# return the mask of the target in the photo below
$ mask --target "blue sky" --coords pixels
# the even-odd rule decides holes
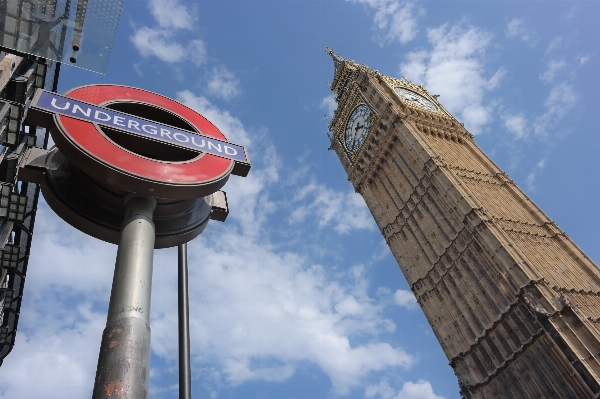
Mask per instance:
[[[248,178],[232,177],[226,186],[231,214],[225,223],[212,222],[201,236],[190,244],[190,302],[194,398],[344,398],[421,399],[458,398],[458,386],[452,371],[360,196],[354,193],[334,153],[328,149],[326,115],[331,115],[335,106],[327,85],[334,71],[324,46],[390,76],[403,76],[439,95],[442,104],[474,134],[476,141],[592,259],[600,259],[596,227],[600,222],[598,195],[600,101],[598,16],[599,2],[427,2],[390,0],[324,1],[241,1],[125,0],[106,75],[64,66],[58,91],[93,83],[118,83],[147,89],[179,100],[212,120],[232,141],[247,145],[254,165]],[[42,203],[38,215],[16,345],[0,370],[0,398],[77,398],[90,397],[101,336],[105,323],[116,247],[87,237],[64,223]],[[156,250],[153,289],[151,398],[177,398],[176,251]]]

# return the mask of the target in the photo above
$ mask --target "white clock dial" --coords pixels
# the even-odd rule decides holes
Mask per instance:
[[[370,125],[370,117],[371,113],[369,108],[366,104],[361,104],[354,109],[348,120],[345,133],[345,145],[349,152],[354,152],[360,148],[366,139]]]
[[[417,107],[431,111],[437,111],[438,107],[432,102],[426,98],[421,95],[414,92],[401,87],[397,87],[393,89],[402,99]]]

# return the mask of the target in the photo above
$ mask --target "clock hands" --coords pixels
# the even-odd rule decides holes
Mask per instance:
[[[427,110],[434,111],[438,110],[437,106],[430,101],[426,98],[418,94],[406,89],[397,86],[394,90],[400,97],[413,105]]]
[[[352,143],[352,149],[354,150],[356,149],[355,145],[356,141],[359,137],[358,138],[359,134],[358,133],[359,129],[362,129],[366,126],[364,125],[360,126],[360,122],[357,122],[357,124],[354,130],[354,133]]]
[[[359,104],[351,114],[347,123],[345,131],[345,146],[348,151],[353,152],[357,151],[359,147],[361,147],[365,139],[370,126],[370,111],[366,104]]]

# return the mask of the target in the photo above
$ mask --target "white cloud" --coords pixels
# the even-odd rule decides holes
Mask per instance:
[[[431,385],[429,381],[420,380],[415,383],[409,381],[404,384],[402,389],[394,399],[443,399],[445,398],[435,395],[435,394]]]
[[[376,10],[374,18],[374,22],[378,29],[383,32],[383,39],[386,41],[397,40],[403,44],[410,42],[415,38],[418,32],[418,24],[425,14],[425,9],[414,2],[410,1],[384,0],[351,0],[351,1],[365,4]]]
[[[447,23],[437,28],[428,30],[428,39],[431,46],[430,51],[422,50],[409,53],[406,57],[406,61],[400,65],[401,74],[416,83],[422,83],[430,92],[442,95],[440,99],[446,108],[458,118],[463,120],[468,130],[475,134],[480,133],[483,127],[492,120],[492,106],[485,102],[485,94],[498,86],[505,72],[504,68],[498,69],[491,78],[486,78],[485,59],[485,52],[491,42],[491,35],[477,28],[461,23],[450,28]]]
[[[231,179],[226,188],[232,213],[225,224],[211,222],[205,233],[189,244],[190,282],[190,314],[193,370],[211,370],[202,376],[201,385],[214,392],[225,386],[234,386],[250,381],[282,381],[289,378],[304,364],[316,366],[329,377],[336,395],[347,395],[353,389],[363,389],[373,374],[410,367],[414,362],[413,357],[402,349],[378,340],[378,334],[394,332],[395,324],[384,316],[385,303],[369,296],[369,285],[360,267],[352,267],[333,276],[307,254],[280,250],[268,241],[269,231],[264,222],[264,205],[269,203],[270,186],[279,179],[277,162],[266,161],[267,167],[253,169],[248,177]],[[41,205],[31,261],[28,294],[22,313],[16,350],[5,361],[0,389],[0,398],[31,397],[46,399],[90,397],[112,276],[116,247],[79,234],[65,224],[45,206]],[[177,348],[176,328],[177,280],[175,250],[169,249],[155,252],[151,325],[153,353],[168,364],[176,364]],[[243,137],[248,134],[240,121],[189,91],[177,94],[187,104],[211,113],[233,135]],[[36,370],[41,375],[33,380],[30,370]],[[167,366],[160,373],[173,373]],[[266,157],[272,150],[261,148]],[[336,221],[335,228],[345,231]],[[153,375],[158,373],[154,364]]]
[[[106,320],[106,306],[109,296],[116,251],[116,246],[99,241],[80,233],[58,218],[44,202],[40,201],[36,218],[35,235],[29,263],[29,271],[20,315],[19,328],[14,349],[4,361],[0,383],[0,398],[31,398],[50,399],[62,397],[74,398],[91,396],[101,336]]]
[[[164,29],[154,29],[145,26],[135,30],[134,34],[131,36],[131,40],[135,47],[143,57],[148,57],[153,56],[167,63],[176,63],[191,59],[194,64],[201,65],[206,62],[206,51],[204,42],[200,40],[192,40],[185,46],[173,38],[172,32]]]
[[[546,52],[547,54],[552,52],[562,47],[563,47],[564,41],[562,37],[558,36],[558,37],[553,38],[549,44],[547,49]]]
[[[229,71],[223,66],[213,68],[211,76],[208,82],[208,92],[213,95],[228,101],[236,97],[240,94],[239,84],[239,80]]]
[[[393,397],[395,393],[394,389],[391,387],[387,381],[382,381],[378,384],[374,385],[369,385],[365,390],[365,397],[372,398],[376,396],[376,395],[384,399],[389,399]]]
[[[332,225],[338,233],[346,233],[356,229],[363,229],[374,230],[375,226],[374,222],[361,196],[353,191],[342,193],[328,188],[322,184],[318,184],[313,182],[301,188],[296,194],[294,201],[304,203],[296,208],[291,214],[289,220],[291,224],[296,224],[302,222],[309,216],[318,219],[320,228]]]
[[[508,39],[513,39],[518,37],[523,33],[524,29],[524,18],[520,18],[520,19],[515,18],[508,23],[506,28],[505,30],[505,34]]]
[[[527,177],[526,180],[527,185],[528,189],[530,192],[534,192],[536,190],[535,181],[539,173],[545,168],[546,160],[545,158],[541,158],[536,164],[534,168]]]
[[[278,381],[290,377],[300,364],[307,362],[317,365],[331,379],[335,392],[342,395],[361,385],[371,373],[396,367],[409,367],[414,359],[401,349],[385,344],[361,339],[362,343],[352,343],[355,336],[367,337],[394,330],[395,324],[381,316],[383,307],[367,295],[368,286],[360,268],[351,268],[342,281],[332,278],[321,265],[311,263],[307,255],[279,251],[263,238],[268,235],[265,225],[265,208],[270,208],[269,187],[278,181],[281,168],[274,156],[263,150],[263,154],[276,160],[264,162],[270,167],[253,169],[248,177],[230,182],[226,188],[232,213],[225,225],[214,225],[190,245],[190,254],[198,254],[198,258],[190,257],[190,264],[202,263],[202,267],[189,272],[192,289],[191,324],[196,334],[193,339],[194,357],[200,365],[211,364],[217,380],[236,385],[249,381]],[[177,99],[204,114],[225,132],[244,139],[249,134],[238,119],[212,105],[203,97],[184,91],[177,94]],[[159,355],[174,362],[176,350],[172,327],[176,317],[166,299],[156,306],[157,317],[153,317],[153,338]],[[366,212],[366,206],[342,195],[356,218],[374,223]],[[329,224],[341,233],[351,228],[332,216]],[[308,188],[296,200],[314,198],[316,189]],[[175,286],[175,274],[170,274],[171,283],[162,276],[163,285]],[[167,294],[175,304],[175,290]],[[337,199],[340,195],[330,190],[327,194]]]
[[[536,172],[532,172],[527,176],[526,181],[528,189],[530,192],[534,192],[536,188],[534,184],[536,176]]]
[[[54,301],[46,305],[41,301],[35,301],[36,308],[30,307],[22,308],[21,312],[28,312],[30,317],[34,311],[41,317],[35,322],[40,325],[32,331],[27,332],[20,328],[15,347],[4,362],[2,369],[2,382],[0,382],[0,398],[21,398],[52,399],[61,397],[70,398],[91,397],[101,335],[106,319],[106,314],[94,313],[89,310],[90,304],[86,303],[67,310],[63,308],[64,304]],[[78,321],[72,325],[68,325],[71,320]],[[31,373],[35,373],[35,379],[31,378]],[[52,305],[59,307],[52,309]]]
[[[154,56],[165,62],[172,63],[183,61],[187,55],[184,47],[177,42],[172,40],[172,35],[167,31],[160,30],[147,27],[141,27],[135,31],[131,39],[134,45],[141,55],[145,57]]]
[[[195,39],[190,41],[187,46],[187,53],[193,63],[197,66],[205,64],[207,61],[207,54],[206,45],[203,41],[199,39]]]
[[[557,73],[564,69],[567,65],[564,60],[552,60],[548,65],[547,69],[540,76],[541,81],[545,83],[551,83],[554,79]]]
[[[325,109],[327,111],[327,115],[329,118],[333,118],[334,114],[334,112],[337,108],[338,104],[337,104],[333,95],[332,94],[323,98],[322,102],[321,103],[321,108]]]
[[[219,234],[212,233],[193,242],[189,253],[198,255],[190,260],[191,265],[201,263],[202,267],[191,268],[190,283],[193,287],[190,308],[191,325],[195,333],[192,341],[193,355],[199,362],[217,364],[220,379],[235,385],[254,380],[270,381],[284,379],[292,375],[301,363],[308,362],[318,365],[331,379],[337,394],[346,394],[372,372],[393,367],[406,367],[412,364],[412,357],[401,350],[384,343],[351,344],[351,337],[391,330],[389,322],[381,317],[381,308],[367,295],[363,276],[346,275],[354,281],[340,282],[329,278],[323,267],[309,263],[296,253],[275,252],[270,246],[224,228]],[[159,355],[176,362],[176,343],[172,326],[176,318],[169,303],[175,303],[175,290],[169,293],[171,299],[160,302],[153,324],[153,339]],[[162,282],[175,287],[175,273],[169,279]]]
[[[544,158],[542,158],[536,165],[537,168],[541,170],[542,169],[544,168],[546,163],[546,159]]]
[[[535,45],[536,40],[534,39],[534,35],[531,29],[526,26],[525,22],[525,18],[515,18],[508,23],[505,30],[505,34],[506,38],[510,40],[515,39],[519,39],[531,45]]]
[[[158,23],[161,28],[170,29],[181,29],[192,30],[197,19],[194,12],[177,0],[150,0],[149,3],[150,11]]]
[[[504,121],[504,125],[510,132],[514,134],[516,139],[522,139],[528,136],[527,124],[527,120],[524,114],[520,113],[521,114],[507,115],[503,115],[502,117]]]
[[[416,299],[414,295],[411,291],[407,290],[398,289],[394,295],[394,302],[398,305],[404,307],[408,309],[417,309],[417,303]]]
[[[583,56],[579,58],[579,61],[580,65],[584,65],[585,64],[590,60],[590,56],[588,55],[584,56]]]
[[[235,184],[228,184],[225,189],[232,212],[228,218],[236,221],[247,235],[256,235],[262,227],[269,213],[274,210],[274,205],[268,198],[267,192],[269,186],[279,180],[279,170],[282,162],[277,157],[275,149],[271,145],[260,150],[262,163],[269,166],[258,169],[255,162],[248,177],[242,178],[233,177]],[[256,141],[260,141],[260,137],[253,136],[256,140],[251,139],[250,134],[239,119],[233,116],[227,111],[221,110],[204,97],[195,94],[188,90],[176,93],[175,99],[195,110],[212,122],[230,141],[247,147],[252,161]]]
[[[498,87],[506,74],[506,70],[504,67],[500,67],[492,77],[488,80],[486,88],[489,90],[492,90]]]
[[[150,0],[148,5],[153,16],[159,25],[156,29],[145,26],[134,28],[134,34],[129,38],[143,57],[153,56],[164,62],[171,63],[176,63],[189,60],[197,66],[207,63],[207,55],[206,44],[201,39],[183,40],[177,39],[177,30],[193,30],[197,22],[195,10],[181,4],[179,0]],[[139,70],[139,66],[135,69]]]
[[[536,118],[533,125],[535,134],[541,138],[545,138],[549,135],[549,130],[573,109],[578,100],[578,96],[572,86],[566,83],[562,83],[552,88],[549,95],[544,104],[545,110],[543,114]]]
[[[184,90],[176,94],[176,99],[204,116],[223,132],[230,141],[247,146],[251,146],[251,140],[248,133],[239,119],[234,117],[227,111],[223,111],[212,104],[209,100],[202,96],[197,95],[188,90]]]

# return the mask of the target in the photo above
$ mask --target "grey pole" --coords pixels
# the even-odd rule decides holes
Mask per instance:
[[[178,246],[178,322],[179,342],[179,399],[191,399],[191,377],[190,354],[189,319],[188,275],[187,252],[187,243],[183,243]]]
[[[116,398],[139,399],[148,399],[149,393],[150,352],[151,333],[149,324],[155,229],[152,219],[156,201],[152,198],[129,195],[125,198],[125,218],[122,226],[116,261],[106,327],[103,333],[92,399],[111,399]]]

